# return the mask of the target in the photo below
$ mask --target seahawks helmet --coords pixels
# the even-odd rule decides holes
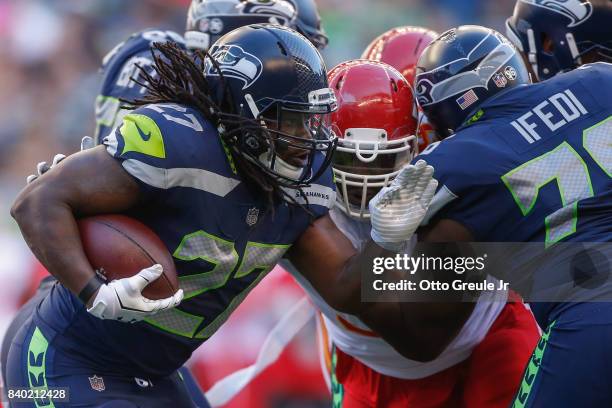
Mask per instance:
[[[415,87],[418,102],[431,123],[442,137],[448,136],[475,113],[483,102],[501,92],[530,82],[529,74],[521,56],[510,42],[498,32],[481,26],[467,25],[446,31],[433,41],[422,53],[417,64]]]
[[[593,52],[599,54],[597,60],[612,62],[612,0],[517,0],[513,14],[506,22],[506,32],[508,37],[527,58],[537,76],[541,81],[561,72],[573,69],[582,64],[585,54]]]
[[[326,67],[317,49],[304,37],[292,29],[275,25],[257,24],[239,28],[220,38],[211,48],[205,60],[205,72],[209,86],[218,100],[231,100],[230,107],[234,115],[247,120],[232,132],[225,131],[224,139],[232,150],[287,186],[295,187],[307,185],[318,178],[328,168],[337,140],[329,130],[328,122],[329,114],[336,109],[335,95],[328,85]],[[281,157],[283,148],[297,150],[302,159],[301,164],[289,163]],[[284,128],[290,117],[294,125],[290,128]],[[322,164],[316,157],[324,157]]]
[[[314,0],[288,0],[293,4],[297,11],[296,30],[306,37],[320,50],[324,49],[328,43],[328,38],[322,26],[320,17],[317,6]]]
[[[191,5],[188,11],[185,39],[188,48],[206,50],[218,39],[225,34],[239,27],[251,24],[262,23],[268,23],[294,27],[297,14],[295,7],[287,1],[283,0],[192,0]]]

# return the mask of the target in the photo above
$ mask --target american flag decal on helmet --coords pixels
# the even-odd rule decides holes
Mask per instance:
[[[471,88],[470,90],[457,99],[456,101],[462,110],[464,110],[470,106],[478,100],[478,98],[474,91]]]

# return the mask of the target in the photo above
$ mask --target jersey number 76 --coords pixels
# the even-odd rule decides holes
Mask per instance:
[[[554,149],[521,165],[502,176],[502,180],[511,193],[524,216],[529,215],[534,208],[541,188],[551,182],[556,181],[561,197],[562,207],[545,217],[545,244],[550,245],[576,232],[578,201],[594,195],[590,174],[586,163],[579,154],[568,142],[564,141]],[[606,119],[583,131],[582,143],[584,148],[597,164],[608,176],[612,178],[612,115]]]

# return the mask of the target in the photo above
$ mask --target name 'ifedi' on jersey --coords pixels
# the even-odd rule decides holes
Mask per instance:
[[[521,135],[530,144],[541,139],[541,137],[535,129],[540,125],[532,120],[528,121],[534,114],[546,125],[551,132],[555,131],[589,112],[569,88],[561,92],[553,95],[540,103],[517,119],[512,121],[511,124]],[[559,119],[559,115],[563,118],[553,123],[553,117]]]

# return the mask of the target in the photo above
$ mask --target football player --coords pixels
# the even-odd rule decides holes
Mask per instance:
[[[236,28],[250,24],[263,23],[272,23],[294,28],[297,23],[297,12],[292,4],[284,0],[273,0],[266,2],[254,0],[192,0],[187,15],[186,29],[184,37],[173,31],[147,30],[134,34],[111,50],[105,57],[102,64],[103,78],[101,90],[96,102],[96,127],[95,138],[98,144],[120,123],[122,116],[129,111],[121,110],[121,100],[129,100],[141,98],[147,93],[142,78],[142,69],[154,75],[152,55],[150,51],[152,44],[171,41],[191,50],[207,50],[220,37]]]
[[[295,29],[300,33],[310,40],[317,49],[321,50],[325,49],[329,41],[322,24],[321,20],[315,0],[289,0],[294,6],[297,13],[297,19],[295,23]]]
[[[95,102],[96,126],[93,140],[88,137],[83,138],[81,150],[90,148],[99,143],[113,128],[121,123],[122,116],[128,112],[121,109],[121,100],[126,101],[146,95],[146,89],[141,73],[141,67],[151,74],[155,74],[150,48],[155,43],[172,41],[190,50],[205,50],[220,37],[235,28],[249,24],[262,23],[272,23],[294,28],[306,37],[320,50],[324,49],[329,41],[321,25],[321,20],[314,0],[293,0],[289,3],[283,0],[273,0],[262,2],[255,0],[192,0],[188,13],[184,37],[174,31],[149,29],[132,35],[125,41],[114,47],[102,60],[102,71],[103,77],[100,93]],[[28,176],[27,181],[32,181],[65,158],[64,154],[57,154],[50,163],[39,162],[36,173]]]
[[[322,313],[331,342],[334,346],[332,381],[333,400],[336,407],[443,407],[458,406],[507,408],[517,390],[524,368],[539,337],[539,330],[530,312],[519,302],[506,303],[508,291],[483,292],[469,317],[452,342],[434,360],[423,362],[404,358],[357,317],[333,310],[296,270],[289,265],[283,265],[295,276]],[[413,117],[414,98],[410,85],[399,72],[384,63],[361,60],[354,60],[340,64],[329,72],[329,83],[338,100],[338,110],[332,114],[332,127],[340,142],[332,163],[337,190],[337,205],[329,212],[334,224],[349,238],[356,249],[362,248],[370,237],[368,202],[382,188],[388,185],[416,153],[416,121]]]
[[[321,34],[317,33],[317,27],[310,27],[314,14],[320,22],[315,6],[314,13],[307,1],[303,2],[303,15],[299,20],[294,5],[282,0],[272,0],[265,2],[253,0],[193,0],[188,11],[185,33],[184,37],[177,32],[150,29],[134,34],[111,50],[104,58],[102,64],[102,81],[100,93],[96,100],[96,118],[95,141],[88,137],[82,138],[81,151],[90,148],[97,144],[117,126],[121,124],[122,117],[130,111],[121,109],[121,102],[144,97],[147,93],[146,82],[141,74],[141,70],[155,76],[151,46],[155,43],[174,42],[187,49],[195,50],[199,49],[207,50],[211,44],[223,35],[237,27],[257,23],[273,23],[291,27],[299,26],[300,32],[309,33],[320,43]],[[3,344],[1,363],[5,363],[11,339],[53,283],[52,280],[41,285],[36,296],[21,309],[20,315],[21,319],[15,319],[7,331]],[[42,162],[38,164],[36,174],[28,176],[27,181],[31,182],[64,159],[66,155],[56,154],[51,163]],[[203,393],[194,390],[193,397]],[[183,370],[183,377],[188,377],[188,372]],[[4,368],[2,372],[4,378]]]
[[[419,60],[416,81],[418,102],[439,134],[453,135],[430,146],[415,159],[425,160],[435,167],[435,177],[440,184],[432,209],[419,233],[419,239],[427,241],[540,242],[554,249],[557,243],[610,242],[611,232],[609,138],[612,133],[612,65],[601,62],[586,65],[532,85],[523,58],[505,37],[491,29],[475,26],[463,26],[444,33],[426,49]],[[591,290],[569,281],[561,285],[553,303],[533,303],[532,308],[540,324],[545,330],[526,368],[523,382],[514,402],[515,407],[566,406],[598,407],[612,404],[612,389],[608,382],[610,366],[609,351],[612,303],[579,302],[583,299],[605,299],[610,297],[610,284],[602,284]],[[612,3],[608,1],[558,1],[545,2],[519,1],[511,26],[526,34],[529,61],[541,78],[588,61],[609,60],[606,44],[611,38]],[[535,275],[537,284],[544,289],[570,266],[568,261],[557,264],[558,274]],[[533,16],[547,8],[550,17],[541,20],[541,31],[527,19],[527,9]],[[593,276],[608,271],[592,261],[587,267]],[[543,38],[546,45],[539,58],[538,44]],[[590,32],[591,38],[580,37],[578,33]],[[579,300],[571,303],[562,301],[570,298]],[[556,35],[547,39],[542,32]],[[549,273],[551,268],[543,268],[541,273]],[[594,25],[587,29],[591,17]]]
[[[579,0],[540,2],[525,0],[518,0],[512,16],[506,20],[506,35],[520,51],[538,80],[544,80],[563,72],[577,68],[583,64],[601,61],[612,62],[612,31],[610,27],[610,2],[605,0],[593,0],[583,1]]]
[[[303,37],[289,29],[270,25],[252,25],[235,30],[218,40],[207,54],[194,58],[173,44],[155,45],[160,53],[155,62],[157,76],[142,72],[150,94],[133,105],[138,108],[123,118],[123,124],[103,139],[103,145],[74,155],[25,188],[11,210],[26,240],[39,259],[59,281],[14,338],[8,357],[7,387],[71,387],[71,404],[128,401],[134,406],[193,406],[176,373],[194,349],[211,336],[281,257],[286,255],[312,283],[331,306],[358,315],[374,329],[386,334],[394,346],[409,354],[403,334],[395,329],[399,311],[386,310],[386,305],[360,303],[360,270],[371,268],[372,258],[403,249],[422,218],[437,185],[431,178],[433,170],[422,162],[404,168],[390,186],[371,201],[381,204],[367,250],[359,254],[325,215],[334,200],[332,177],[327,169],[336,141],[327,130],[325,117],[335,109],[335,96],[328,86],[325,67],[318,51]],[[163,272],[158,264],[145,269],[133,277],[104,283],[95,275],[82,250],[74,217],[119,211],[142,221],[156,232],[176,257],[181,289],[171,298],[153,301],[143,298],[141,290]],[[134,378],[144,379],[144,389],[134,393]],[[408,201],[420,203],[406,212]]]
[[[403,26],[391,29],[374,39],[366,48],[362,54],[361,58],[383,62],[388,64],[398,70],[407,80],[410,85],[414,88],[414,79],[417,61],[420,55],[427,45],[440,35],[436,32],[423,27],[413,26]],[[417,132],[416,134],[418,142],[419,152],[431,143],[437,140],[435,132],[423,114],[421,109],[415,104],[415,111],[414,116],[418,118]]]

